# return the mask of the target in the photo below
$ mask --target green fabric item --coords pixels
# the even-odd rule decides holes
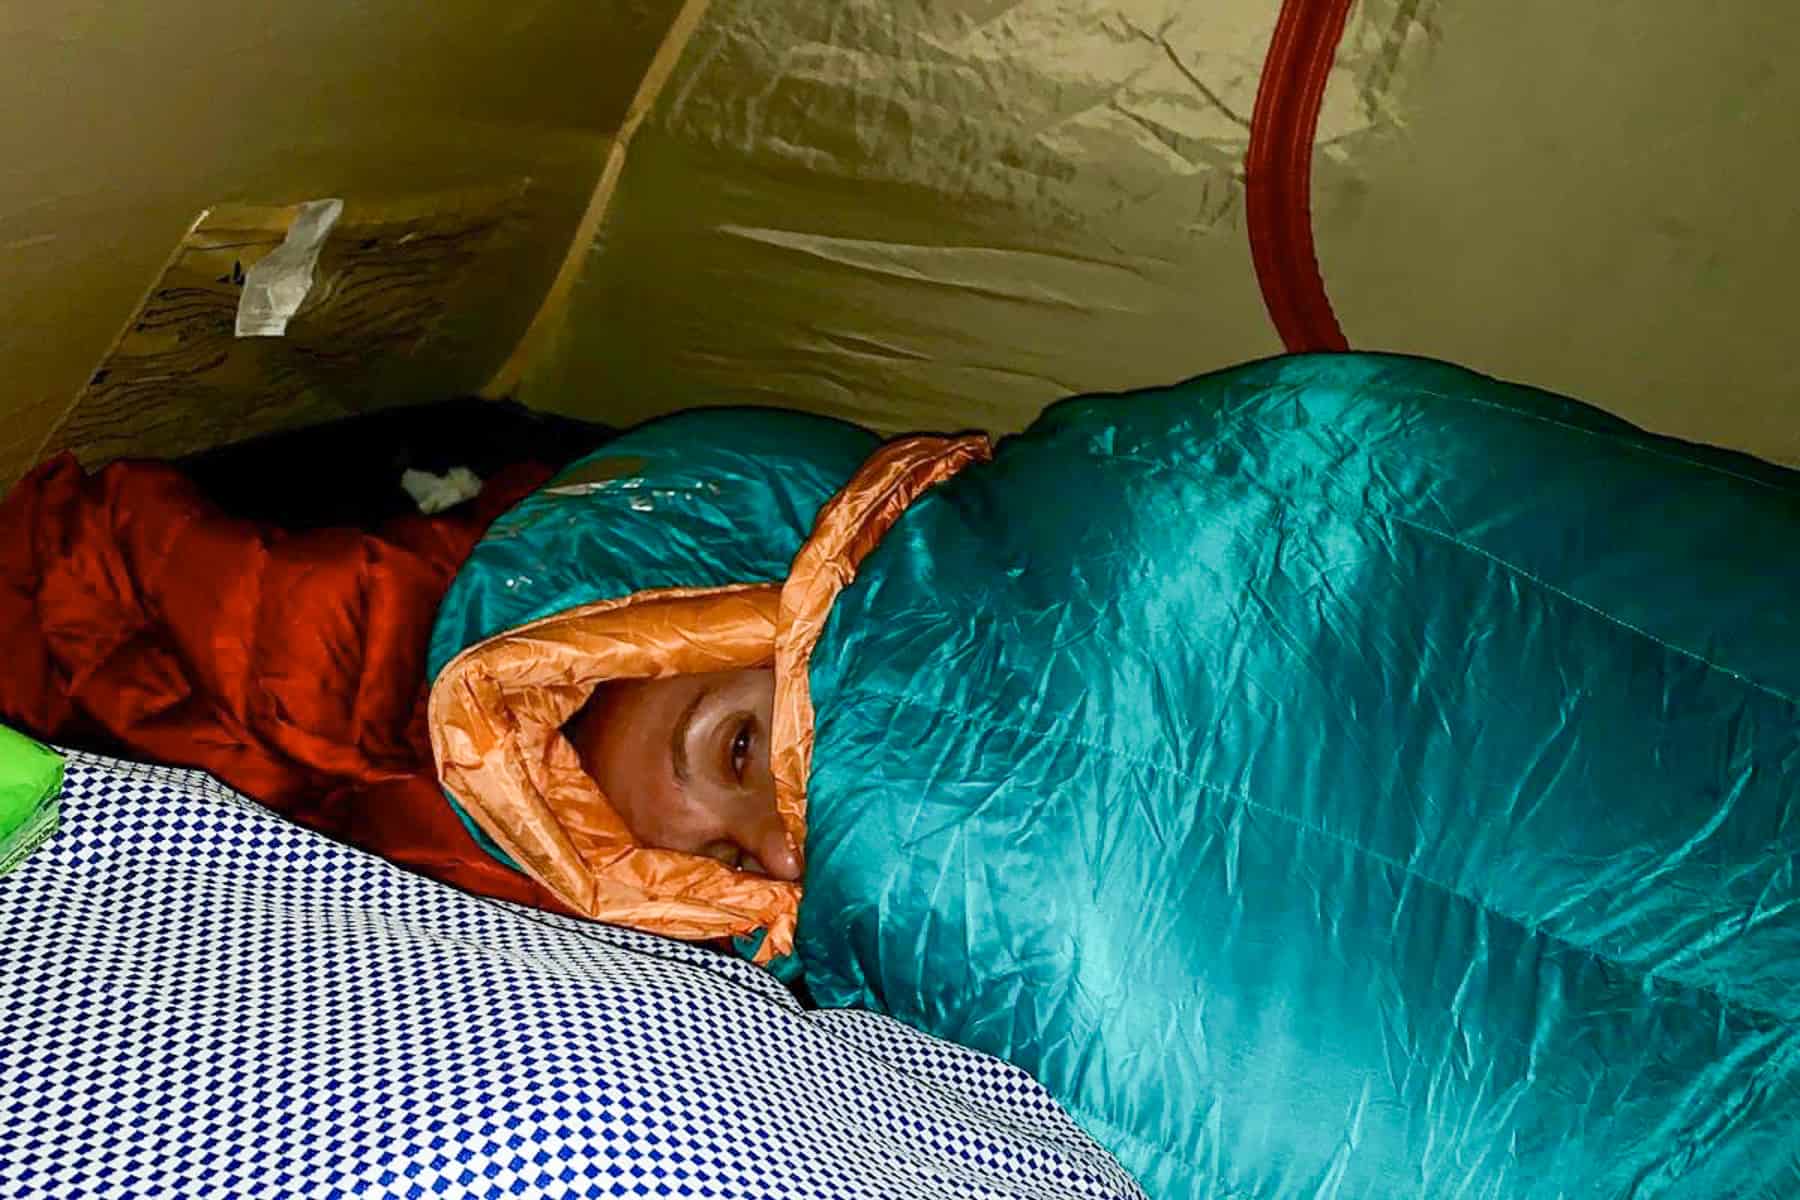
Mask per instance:
[[[13,868],[53,833],[57,824],[64,766],[62,756],[4,726],[0,726],[0,875]]]
[[[817,721],[798,954],[819,1003],[873,1008],[1026,1067],[1159,1198],[1793,1196],[1800,1178],[1800,477],[1740,457],[1653,438],[1573,402],[1422,360],[1324,356],[1265,362],[1159,391],[1071,400],[909,509],[838,602],[811,661]]]

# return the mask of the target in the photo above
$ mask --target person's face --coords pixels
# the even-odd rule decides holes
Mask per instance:
[[[643,845],[707,856],[734,867],[789,881],[799,879],[803,865],[776,811],[769,742],[775,685],[772,669],[755,669],[616,683],[603,687],[567,730],[586,769],[635,836]]]

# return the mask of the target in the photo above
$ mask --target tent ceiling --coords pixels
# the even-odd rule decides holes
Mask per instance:
[[[319,197],[343,197],[353,213],[477,189],[526,189],[508,237],[458,279],[447,319],[427,349],[375,365],[356,396],[319,395],[280,419],[316,420],[357,404],[398,401],[479,387],[516,341],[563,256],[613,133],[679,7],[678,0],[546,0],[507,6],[461,0],[395,7],[348,2],[270,6],[211,0],[61,0],[0,6],[0,354],[6,385],[0,396],[0,488],[26,466],[111,345],[196,215],[221,204],[282,205]],[[255,420],[225,422],[176,402],[158,419],[206,442],[260,431]]]
[[[1800,464],[1800,412],[1793,290],[1800,262],[1800,112],[1800,24],[1792,7],[1749,0],[1705,4],[1570,4],[1552,0],[1512,0],[1505,4],[1442,4],[1432,50],[1410,83],[1404,136],[1383,140],[1348,158],[1325,154],[1317,168],[1314,217],[1324,278],[1352,344],[1435,355],[1591,400],[1662,432]]]
[[[507,236],[444,292],[431,339],[371,359],[356,386],[309,389],[305,404],[258,413],[252,395],[227,419],[198,400],[169,403],[145,449],[226,439],[285,423],[517,378],[529,403],[619,422],[699,403],[789,403],[881,426],[1017,428],[1059,394],[1157,383],[1281,349],[1248,247],[1243,160],[1280,0],[840,0],[712,0],[627,154],[619,133],[660,47],[672,54],[703,0],[550,0],[503,10],[452,0],[413,20],[343,2],[253,13],[212,0],[81,0],[0,17],[0,362],[6,366],[0,482],[39,452],[198,212],[228,202],[274,205],[333,195],[366,212],[474,187],[529,186]],[[1351,345],[1434,354],[1593,400],[1654,428],[1800,463],[1784,284],[1800,257],[1800,155],[1799,26],[1761,0],[1724,0],[1710,7],[1364,0],[1354,6],[1327,79],[1313,157],[1310,218],[1324,290]],[[1336,0],[1290,0],[1289,10],[1319,10]]]
[[[555,351],[539,361],[527,397],[566,410],[634,417],[699,402],[797,403],[890,427],[1019,426],[1060,393],[1155,383],[1278,350],[1247,253],[1242,165],[1260,69],[1281,7],[1278,0],[1121,0],[1099,5],[1042,0],[813,4],[715,0],[633,153]],[[1743,0],[1708,6],[1365,0],[1352,10],[1324,96],[1313,177],[1313,217],[1324,283],[1352,346],[1429,353],[1590,399],[1659,430],[1800,463],[1787,278],[1800,263],[1800,74],[1800,26],[1782,6]]]

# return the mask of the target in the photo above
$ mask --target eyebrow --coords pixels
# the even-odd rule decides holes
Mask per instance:
[[[678,782],[685,785],[689,779],[690,770],[687,758],[687,748],[688,733],[697,712],[706,699],[715,689],[716,685],[709,683],[701,689],[685,707],[674,723],[671,734],[670,751],[675,775]]]

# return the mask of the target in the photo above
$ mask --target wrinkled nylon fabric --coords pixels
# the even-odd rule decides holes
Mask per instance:
[[[561,729],[600,684],[613,680],[767,666],[774,642],[778,588],[766,585],[715,589],[670,589],[589,605],[511,631],[456,659],[436,681],[430,704],[431,737],[440,779],[465,816],[517,866],[584,915],[672,937],[709,940],[770,929],[770,953],[790,948],[798,898],[797,885],[735,870],[707,857],[641,846],[597,786]]]
[[[404,516],[373,532],[325,528],[296,534],[223,514],[172,466],[121,461],[89,476],[66,454],[37,467],[0,504],[0,717],[43,739],[112,744],[133,755],[205,770],[291,819],[469,891],[548,908],[563,907],[544,888],[498,864],[473,843],[441,802],[427,744],[422,673],[432,616],[451,579],[491,519],[545,480],[549,469],[526,464],[493,476],[475,501],[435,517]]]
[[[867,1006],[1027,1067],[1158,1196],[1778,1197],[1800,1194],[1800,820],[1800,478],[1745,458],[1649,437],[1582,405],[1424,360],[1317,355],[1256,364],[1163,390],[1071,400],[910,506],[837,599],[810,659],[814,736],[798,957],[820,1003]]]
[[[568,468],[494,522],[447,592],[431,637],[428,670],[433,679],[462,651],[490,637],[575,608],[654,590],[714,588],[784,580],[815,516],[879,443],[875,435],[840,421],[775,410],[724,409],[678,414],[631,430]]]
[[[782,582],[819,514],[877,445],[874,435],[838,421],[767,410],[719,410],[686,414],[638,428],[579,462],[497,521],[452,584],[432,634],[430,728],[440,779],[459,816],[490,853],[530,874],[579,913],[671,937],[720,938],[768,932],[754,950],[760,960],[790,949],[800,894],[795,884],[737,872],[705,857],[641,847],[585,771],[560,729],[600,684],[610,681],[774,664]],[[799,812],[784,813],[798,839]]]

